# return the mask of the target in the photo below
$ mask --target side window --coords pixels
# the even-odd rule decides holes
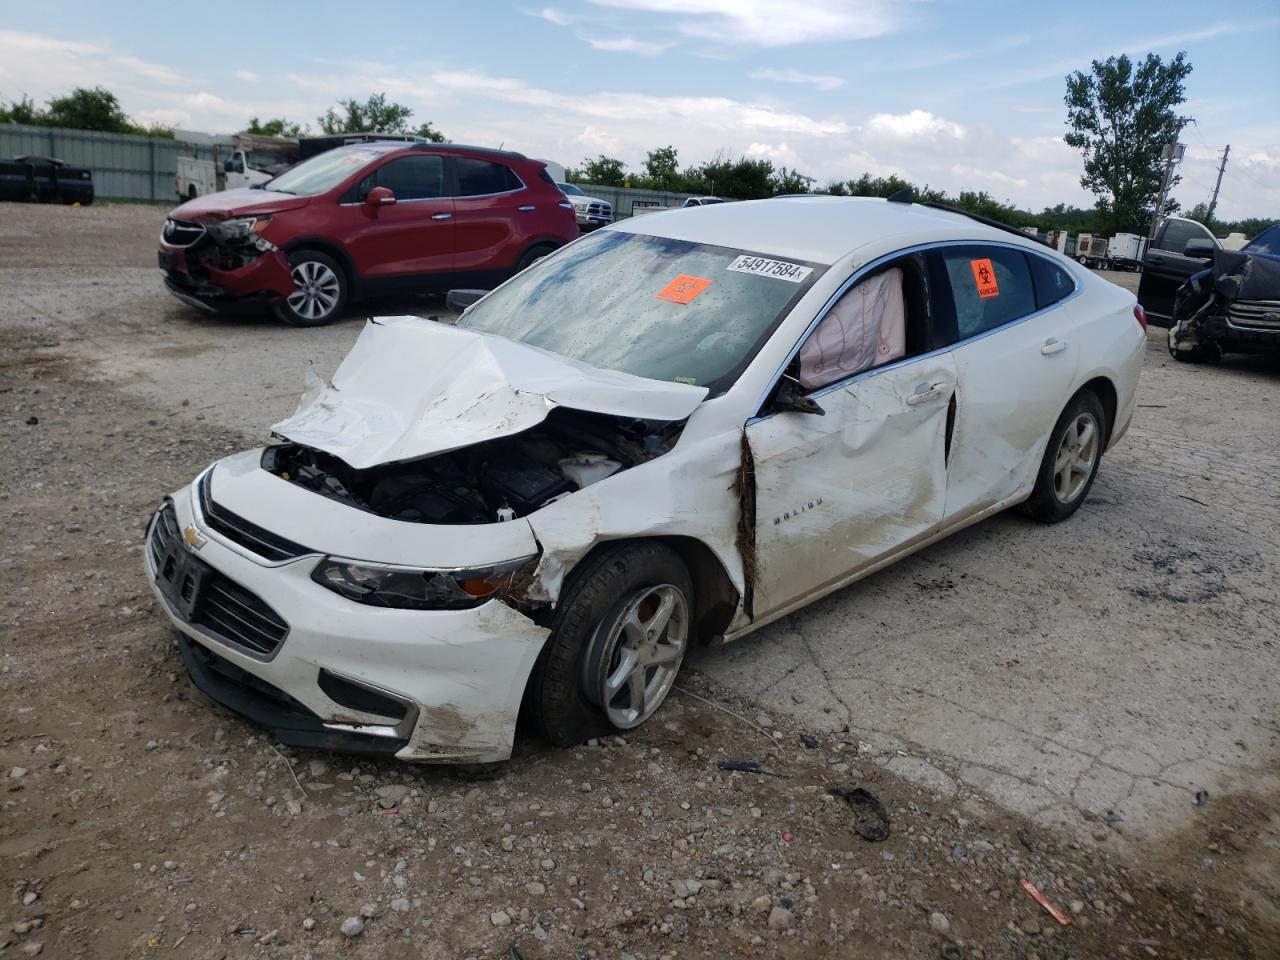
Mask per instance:
[[[798,356],[797,378],[804,390],[814,390],[902,358],[927,352],[931,319],[927,264],[923,255],[912,255],[893,262],[861,280],[842,295],[830,309],[802,346]]]
[[[374,171],[375,184],[392,190],[398,201],[437,198],[444,196],[444,159],[438,155],[410,155],[396,158]],[[373,184],[366,185],[370,177],[361,182],[361,200]]]
[[[1177,219],[1172,219],[1167,221],[1155,246],[1160,249],[1181,255],[1190,240],[1212,239],[1211,234],[1200,225],[1192,221]]]
[[[1036,298],[1026,257],[1021,251],[1003,247],[976,245],[943,248],[941,255],[954,300],[956,325],[955,339],[962,341],[1032,313],[1036,310]]]
[[[1028,253],[1026,257],[1030,265],[1035,293],[1037,309],[1042,309],[1063,299],[1075,290],[1075,285],[1070,275],[1063,268],[1043,257]]]
[[[480,196],[507,192],[521,188],[522,184],[513,172],[507,167],[501,164],[476,159],[459,157],[455,159],[458,182],[458,196]]]

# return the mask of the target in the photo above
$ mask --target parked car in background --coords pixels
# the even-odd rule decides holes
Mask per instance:
[[[724,199],[713,196],[694,196],[686,199],[682,205],[685,208],[711,205],[729,202]]]
[[[1195,273],[1176,294],[1169,334],[1169,350],[1174,359],[1189,362],[1216,362],[1226,353],[1267,353],[1280,355],[1280,223],[1270,227],[1237,251],[1219,250],[1214,253],[1212,268]]]
[[[1164,327],[1171,326],[1175,296],[1178,290],[1192,275],[1205,269],[1221,246],[1216,237],[1203,225],[1196,221],[1180,217],[1167,217],[1158,226],[1157,231],[1144,256],[1137,296],[1151,323]]]
[[[378,293],[423,292],[457,286],[490,287],[579,236],[572,205],[558,190],[541,163],[512,152],[449,144],[372,142],[336,148],[304,162],[255,189],[232,190],[189,201],[171,211],[160,238],[159,264],[170,292],[190,305],[212,309],[253,300],[270,305],[282,320],[302,327],[334,321],[349,300]]]
[[[0,200],[24,202],[56,203],[90,205],[94,199],[94,187],[91,170],[84,168],[67,166],[62,160],[46,157],[24,155],[0,162]]]
[[[598,198],[591,197],[574,184],[559,181],[556,185],[573,205],[578,225],[583,233],[613,223],[613,212],[611,204]]]
[[[223,458],[165,500],[148,525],[143,564],[195,684],[216,700],[257,720],[286,743],[432,762],[497,762],[510,756],[518,715],[561,746],[641,725],[659,709],[692,645],[737,639],[958,530],[1017,504],[1040,522],[1063,521],[1085,502],[1103,457],[1129,428],[1147,339],[1133,295],[1016,231],[908,202],[804,195],[627,219],[563,247],[471,305],[453,326],[411,316],[370,321],[330,384],[315,383],[293,416],[273,427],[277,443]]]

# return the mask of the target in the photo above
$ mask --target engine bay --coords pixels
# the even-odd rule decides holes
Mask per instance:
[[[272,474],[324,496],[374,514],[399,521],[433,524],[478,524],[500,522],[524,516],[611,475],[664,454],[674,446],[685,422],[642,420],[557,408],[541,424],[524,432],[421,459],[354,469],[338,457],[290,441],[266,447],[260,465]]]

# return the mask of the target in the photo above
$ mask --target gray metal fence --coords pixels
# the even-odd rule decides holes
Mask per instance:
[[[69,129],[0,124],[0,158],[28,155],[47,156],[62,160],[69,165],[89,168],[93,173],[96,197],[150,200],[176,202],[176,159],[179,155],[212,157],[211,149],[170,139]]]

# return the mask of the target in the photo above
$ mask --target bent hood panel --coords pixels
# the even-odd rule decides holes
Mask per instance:
[[[272,427],[275,434],[336,456],[356,469],[429,456],[527,430],[543,421],[555,406],[613,415],[658,420],[679,420],[689,416],[707,394],[707,388],[645,379],[620,372],[601,370],[518,342],[413,317],[370,320],[330,383],[307,391],[294,415]]]
[[[307,206],[309,197],[258,189],[241,188],[208,194],[186,202],[175,208],[168,215],[173,218],[203,223],[225,219],[235,216],[262,215],[280,212]]]

